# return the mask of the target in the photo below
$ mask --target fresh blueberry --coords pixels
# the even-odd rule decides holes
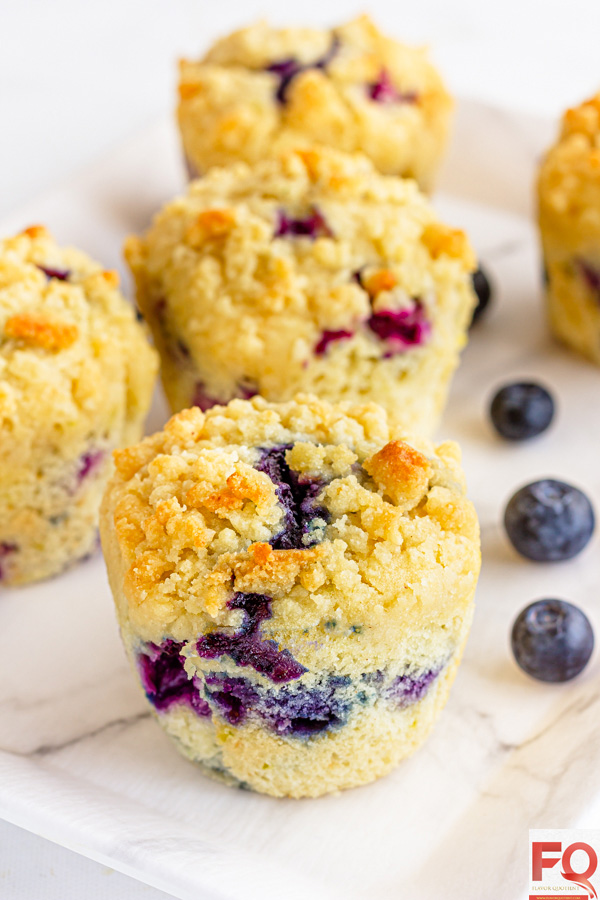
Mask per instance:
[[[512,651],[519,666],[529,675],[541,681],[558,683],[572,680],[585,668],[592,654],[594,643],[593,629],[587,617],[579,608],[562,600],[548,599],[537,601],[529,605],[519,614],[513,626],[511,640]]]
[[[477,297],[478,302],[474,310],[471,322],[471,326],[478,322],[488,305],[491,299],[492,293],[491,285],[489,279],[483,269],[480,266],[472,275],[472,285]]]
[[[540,434],[548,428],[554,416],[554,402],[550,393],[539,384],[526,382],[516,382],[504,386],[495,394],[490,407],[491,420],[498,433],[507,440],[516,441],[526,440]]]
[[[592,506],[585,494],[571,485],[553,479],[545,479],[526,485],[515,493],[506,507],[504,522],[508,536],[517,551],[529,559],[542,562],[567,560],[577,555],[588,543],[594,530],[595,518]]]

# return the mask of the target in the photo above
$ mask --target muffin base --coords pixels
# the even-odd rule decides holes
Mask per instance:
[[[423,699],[401,708],[382,698],[370,706],[354,712],[344,726],[307,737],[288,737],[277,734],[252,720],[233,725],[214,713],[208,716],[198,715],[185,703],[177,704],[163,712],[152,711],[158,722],[182,754],[200,767],[204,774],[227,784],[277,797],[315,797],[369,783],[387,774],[421,745],[428,736],[446,702],[459,665],[472,619],[472,607],[462,621],[461,645],[429,687]]]
[[[600,366],[600,290],[596,297],[587,285],[580,265],[571,260],[564,262],[553,262],[547,258],[548,286],[546,294],[547,307],[550,326],[553,333],[561,342],[589,360]]]
[[[441,672],[423,700],[397,711],[383,701],[356,715],[342,729],[306,739],[279,737],[254,724],[233,726],[217,719],[200,717],[183,704],[166,713],[157,714],[157,719],[183,755],[201,766],[204,773],[230,784],[276,797],[315,797],[369,783],[387,774],[424,742],[446,702],[459,665],[459,655]]]
[[[459,353],[466,340],[461,330],[444,346],[426,346],[413,348],[388,360],[366,356],[363,346],[354,346],[354,341],[343,342],[322,358],[313,358],[294,380],[275,371],[258,386],[251,377],[219,387],[210,387],[205,392],[203,374],[189,357],[184,361],[175,359],[168,343],[158,329],[153,327],[155,341],[161,355],[161,380],[171,409],[174,413],[194,405],[206,409],[213,405],[224,405],[234,398],[247,399],[255,394],[260,394],[273,402],[283,402],[293,399],[298,392],[312,393],[329,402],[347,402],[358,404],[375,401],[386,409],[391,422],[405,432],[429,436],[435,431],[445,406],[452,377],[459,362]],[[467,308],[460,312],[466,318]]]
[[[7,491],[7,503],[0,503],[0,583],[1,587],[20,586],[55,576],[99,548],[98,525],[98,511],[110,464],[107,452],[102,464],[75,491],[63,486],[52,488],[50,479],[45,491],[39,488],[28,493],[29,484],[21,486],[23,492],[16,507],[10,503],[11,493]]]

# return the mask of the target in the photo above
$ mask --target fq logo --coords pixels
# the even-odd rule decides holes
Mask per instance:
[[[600,830],[531,830],[530,835],[530,887],[529,900],[599,900],[597,889],[600,884],[600,872],[597,873],[600,853]]]

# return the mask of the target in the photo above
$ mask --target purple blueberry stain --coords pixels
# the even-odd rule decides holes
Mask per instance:
[[[269,542],[274,549],[304,549],[320,542],[323,537],[323,524],[328,521],[329,515],[326,509],[316,503],[316,499],[325,484],[322,480],[299,474],[290,469],[285,459],[286,453],[293,446],[289,443],[262,450],[261,457],[255,468],[268,475],[275,486],[278,498],[285,511],[285,520],[283,529]]]
[[[307,737],[341,727],[345,724],[352,706],[352,701],[348,688],[351,684],[351,679],[347,676],[330,675],[312,687],[301,685],[285,688],[264,698],[259,713],[272,729],[280,735],[298,737]]]
[[[0,543],[0,581],[2,581],[6,576],[3,564],[3,560],[10,556],[18,551],[18,545],[14,543],[5,541]]]
[[[89,450],[80,457],[78,465],[77,478],[78,484],[97,471],[100,467],[105,458],[106,454],[104,450]]]
[[[206,687],[206,695],[217,708],[218,712],[232,725],[238,725],[243,723],[247,717],[249,711],[254,709],[258,705],[259,693],[256,687],[252,685],[248,679],[243,677],[233,677],[220,673],[209,673],[204,676]]]
[[[62,269],[40,265],[36,266],[45,274],[48,280],[54,279],[64,281],[68,281],[71,273],[69,269]]]
[[[238,384],[236,397],[245,400],[249,400],[259,393],[258,387],[255,383],[248,381],[244,381]]]
[[[194,388],[191,405],[199,407],[204,412],[216,405],[226,405],[231,399],[239,399],[248,400],[255,396],[259,393],[258,387],[253,383],[247,380],[238,383],[234,396],[227,399],[223,398],[218,398],[207,391],[205,384],[201,381],[197,381]]]
[[[207,673],[205,677],[205,695],[227,722],[233,725],[240,725],[250,716],[257,716],[272,730],[281,736],[308,737],[342,726],[346,721],[352,702],[348,689],[352,680],[347,676],[326,676],[310,687],[305,685],[287,686],[276,690],[266,689],[259,685],[253,685],[246,677],[232,677],[223,673]]]
[[[330,344],[336,342],[343,340],[347,340],[353,337],[354,332],[341,329],[343,330],[326,330],[322,332],[321,336],[314,349],[315,355],[320,356],[325,355]]]
[[[270,617],[270,598],[256,594],[236,594],[228,604],[231,609],[241,609],[245,615],[242,627],[235,633],[214,632],[200,638],[197,645],[199,656],[210,659],[226,654],[240,665],[249,664],[275,683],[271,687],[245,676],[216,671],[196,674],[191,679],[184,669],[183,644],[167,638],[160,646],[152,643],[145,644],[137,658],[142,685],[148,699],[158,712],[167,712],[182,704],[188,705],[199,717],[209,717],[214,711],[233,726],[242,725],[250,717],[261,720],[265,727],[281,736],[299,739],[312,737],[344,726],[355,705],[368,706],[382,699],[401,710],[423,699],[442,669],[442,665],[422,671],[413,671],[391,678],[382,670],[365,673],[355,682],[347,675],[323,673],[314,678],[297,681],[308,671],[295,661],[287,651],[279,651],[273,641],[261,641],[258,631],[261,622]]]
[[[411,299],[411,305],[399,310],[381,310],[377,312],[372,312],[365,323],[371,332],[388,345],[383,358],[389,358],[397,354],[405,352],[409,348],[422,345],[428,341],[431,335],[432,328],[423,303],[419,297]],[[364,267],[353,272],[352,279],[364,290],[368,293],[362,274]]]
[[[401,103],[408,104],[415,104],[418,100],[418,95],[415,91],[403,92],[399,91],[394,84],[387,70],[384,67],[375,81],[367,85],[367,92],[370,99],[375,102],[381,104]]]
[[[431,334],[431,325],[427,318],[422,302],[416,299],[411,307],[398,310],[383,310],[372,314],[367,321],[368,328],[381,340],[387,343],[389,348],[388,356],[403,352],[410,347],[422,345],[428,340]]]
[[[287,101],[287,92],[294,78],[303,72],[315,69],[325,71],[339,50],[340,42],[337,36],[333,34],[330,46],[324,55],[312,62],[302,63],[294,57],[290,57],[275,61],[264,69],[276,76],[279,80],[275,95],[279,103],[284,106]]]
[[[323,215],[317,207],[313,207],[311,211],[307,216],[295,218],[291,216],[283,209],[278,210],[278,215],[277,222],[274,234],[274,238],[285,237],[308,237],[313,240],[315,240],[320,237],[332,237],[333,233],[326,221]]]
[[[191,405],[199,408],[204,412],[216,405],[222,405],[224,401],[211,395],[207,390],[203,382],[198,381],[195,385]]]
[[[167,640],[159,646],[152,643],[146,644],[143,651],[138,654],[138,664],[142,685],[148,699],[159,712],[169,711],[175,705],[186,704],[200,716],[210,716],[211,712],[209,705],[201,696],[197,688],[189,678],[184,667],[185,661],[180,652],[185,644]]]
[[[233,676],[220,672],[207,673],[204,677],[204,696],[211,706],[231,725],[241,725],[250,717],[261,719],[265,726],[280,736],[296,738],[306,738],[345,726],[354,705],[369,706],[381,698],[400,711],[423,700],[443,667],[438,667],[390,678],[381,670],[363,674],[356,683],[349,676],[324,673],[312,683],[285,684],[282,688],[267,688],[242,676]]]
[[[577,259],[577,266],[588,288],[595,296],[597,301],[600,302],[600,269],[592,265],[588,262],[582,259]]]
[[[261,594],[237,592],[227,605],[229,609],[242,611],[243,615],[242,625],[238,631],[228,633],[216,631],[203,635],[196,644],[197,653],[201,658],[214,659],[227,655],[237,666],[249,666],[275,683],[280,684],[299,678],[308,670],[296,661],[287,649],[280,650],[275,641],[262,638],[260,631],[261,622],[272,617],[271,598]]]
[[[404,674],[395,678],[382,692],[385,699],[390,701],[399,708],[403,709],[422,700],[437,677],[440,673],[441,668],[433,668],[417,674]]]

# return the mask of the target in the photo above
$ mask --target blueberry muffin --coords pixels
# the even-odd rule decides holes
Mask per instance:
[[[0,242],[0,581],[2,586],[22,584],[52,576],[96,547],[99,502],[111,467],[111,452],[116,448],[139,439],[151,396],[158,363],[132,308],[119,293],[117,273],[104,270],[78,250],[60,248],[43,227],[33,227],[14,237]]]
[[[452,110],[451,99],[424,49],[406,46],[381,34],[365,15],[334,30],[294,29],[275,30],[262,22],[236,32],[217,42],[200,62],[183,60],[180,64],[178,120],[190,176],[195,177],[213,167],[241,160],[254,163],[290,146],[320,143],[348,152],[363,151],[382,173],[416,178],[423,189],[430,189],[446,142]]]
[[[157,720],[184,755],[231,783],[276,796],[313,796],[366,783],[384,774],[422,743],[446,701],[469,629],[480,562],[478,525],[474,509],[466,497],[457,445],[402,440],[379,405],[331,405],[308,394],[276,405],[257,397],[202,411],[196,407],[175,415],[162,432],[115,454],[116,470],[105,495],[101,517],[102,542],[125,647]]]
[[[406,432],[431,433],[442,410],[476,300],[470,275],[476,261],[465,234],[442,225],[414,181],[380,175],[365,156],[342,154],[329,148],[292,151],[250,167],[242,163],[211,171],[160,212],[143,239],[129,238],[125,252],[137,283],[138,304],[153,331],[162,362],[162,378],[173,412],[195,405],[205,409],[237,397],[245,399],[257,393],[274,402],[289,400],[300,391],[314,393],[333,402],[379,402]]]
[[[558,142],[549,150],[542,163],[538,183],[539,220],[546,278],[546,292],[551,329],[559,339],[590,360],[600,364],[600,92],[594,98],[565,113]]]

